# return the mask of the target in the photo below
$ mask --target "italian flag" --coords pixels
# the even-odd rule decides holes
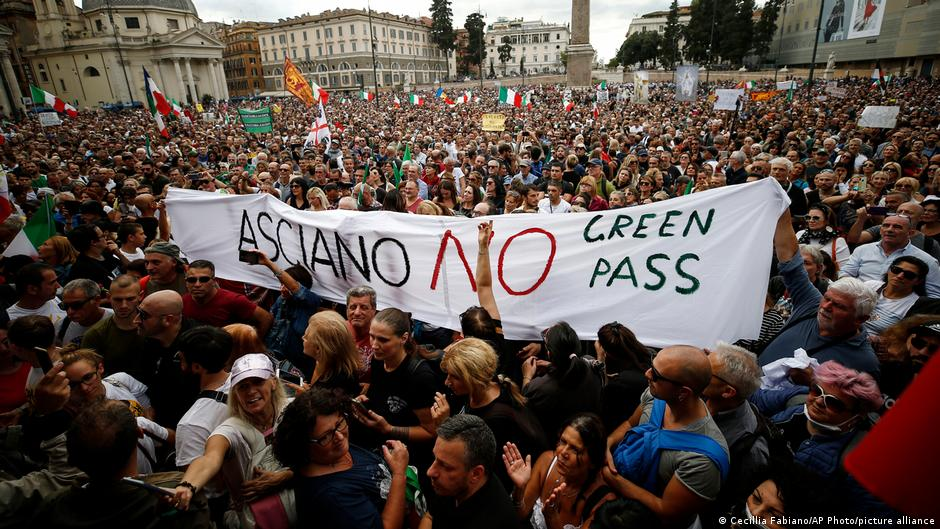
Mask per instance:
[[[400,99],[396,96],[394,96],[393,103],[395,108],[400,108],[401,104],[401,103]]]
[[[178,118],[182,115],[183,111],[181,106],[175,99],[171,99],[171,110],[172,114]]]
[[[8,257],[16,255],[26,255],[34,257],[38,256],[38,247],[56,233],[53,217],[54,206],[53,199],[50,195],[46,195],[44,202],[36,212],[18,233],[3,253],[2,257]]]
[[[43,104],[51,107],[59,113],[65,113],[72,118],[77,117],[78,113],[76,108],[66,103],[55,95],[45,91],[40,88],[33,85],[30,85],[32,99],[34,104]]]
[[[607,90],[607,86],[606,79],[594,87],[599,91],[605,91]]]
[[[737,84],[735,88],[740,89],[744,89],[748,91],[752,90],[756,87],[756,83],[752,81],[742,81]]]
[[[147,97],[150,111],[157,125],[159,131],[162,136],[169,138],[169,133],[163,117],[174,111],[170,103],[156,85],[145,69],[144,72],[145,85],[147,89]]]
[[[412,105],[418,106],[423,104],[424,102],[423,98],[415,94],[411,94],[409,97],[409,100]]]
[[[499,93],[499,103],[509,104],[520,109],[523,105],[523,99],[522,94],[506,87],[501,87]]]
[[[311,86],[314,94],[315,102],[319,102],[325,104],[327,103],[329,98],[329,94],[315,82],[311,82]]]
[[[360,96],[362,100],[371,101],[375,99],[375,94],[372,93],[368,91],[360,91]]]
[[[565,99],[567,100],[563,100],[564,108],[566,112],[569,112],[573,110],[574,106],[574,102],[569,100]]]
[[[593,117],[596,120],[599,116],[599,112],[598,107],[596,102],[594,102],[592,111]]]

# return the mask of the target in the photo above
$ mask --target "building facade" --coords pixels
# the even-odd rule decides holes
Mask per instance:
[[[513,19],[500,18],[486,28],[485,43],[487,50],[487,59],[492,61],[495,71],[507,75],[519,75],[523,67],[527,74],[546,73],[561,73],[565,71],[563,58],[567,51],[570,40],[570,32],[567,25],[547,23],[540,21],[525,21],[521,19]],[[510,59],[505,64],[501,62],[498,49],[503,43],[504,37],[512,48]]]
[[[819,0],[786,0],[778,17],[778,26],[770,49],[777,66],[807,66],[812,62],[812,55],[822,6],[822,13],[816,61],[817,68],[824,68],[832,53],[837,77],[843,75],[847,71],[855,74],[870,73],[878,62],[887,73],[917,75],[940,76],[940,2],[921,0],[880,0],[869,3],[846,0],[824,0],[821,7]]]
[[[455,73],[455,59],[446,55],[432,42],[430,33],[431,21],[425,17],[419,18],[372,12],[371,17],[367,11],[354,9],[336,9],[315,15],[307,14],[280,21],[258,32],[266,91],[273,94],[284,92],[283,69],[285,57],[289,57],[308,79],[327,89],[338,90],[356,90],[373,87],[399,87],[443,81]],[[374,45],[375,68],[370,40]]]
[[[207,95],[217,99],[226,99],[228,95],[222,63],[223,43],[200,27],[201,22],[191,0],[84,0],[83,9],[77,8],[73,0],[34,0],[38,36],[35,44],[26,46],[24,51],[28,64],[27,78],[34,84],[79,107],[91,107],[114,102],[147,101],[143,73],[144,67],[166,95],[181,102],[197,102]]]
[[[267,28],[272,24],[263,22],[240,22],[229,26],[224,26],[216,34],[225,45],[223,56],[223,63],[229,94],[234,97],[239,96],[245,97],[258,95],[265,90],[265,81],[257,32]]]
[[[667,24],[667,19],[669,10],[650,12],[631,19],[626,36],[629,37],[633,34],[650,31],[659,33],[663,33]],[[691,18],[691,13],[690,6],[678,6],[678,24],[683,27],[687,26]]]
[[[4,26],[12,32],[3,55],[7,56],[13,71],[12,80],[3,75],[6,85],[6,95],[12,98],[12,90],[9,84],[16,84],[21,94],[28,94],[29,90],[27,75],[30,66],[24,57],[24,51],[26,47],[35,44],[38,37],[34,7],[31,0],[3,0],[0,4],[0,25]],[[17,105],[22,109],[26,108],[21,102]]]

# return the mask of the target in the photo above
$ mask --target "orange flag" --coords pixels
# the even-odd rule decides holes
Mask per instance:
[[[311,87],[298,68],[290,61],[289,57],[285,57],[284,74],[284,80],[285,86],[289,92],[297,97],[304,102],[306,106],[311,106],[315,101],[314,95]]]

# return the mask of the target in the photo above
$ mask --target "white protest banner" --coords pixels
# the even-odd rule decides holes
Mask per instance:
[[[776,82],[776,90],[789,90],[793,89],[793,90],[797,89],[797,82],[794,80],[790,80],[788,81],[784,81]]]
[[[826,92],[833,97],[838,98],[845,98],[847,95],[847,89],[838,87],[827,87]]]
[[[714,104],[714,110],[736,110],[739,98],[743,98],[745,93],[745,89],[716,89],[715,92],[717,98]]]
[[[56,112],[42,112],[38,114],[39,122],[42,127],[61,125],[62,123],[61,119]]]
[[[632,102],[638,104],[649,104],[649,74],[646,70],[641,70],[634,72],[634,89]]]
[[[752,183],[718,189],[633,208],[569,215],[503,215],[492,217],[495,233],[490,249],[494,293],[501,313],[504,332],[508,338],[539,340],[541,330],[557,321],[568,321],[582,339],[594,339],[600,326],[615,319],[630,327],[643,343],[654,346],[684,343],[706,346],[720,339],[757,338],[761,322],[775,225],[790,200],[773,178]],[[346,290],[365,283],[376,289],[379,308],[393,306],[412,313],[415,318],[442,327],[459,330],[459,314],[479,303],[475,289],[478,223],[484,220],[381,212],[330,211],[317,213],[296,210],[267,194],[225,195],[171,188],[166,203],[174,229],[174,240],[190,259],[207,259],[215,263],[217,276],[276,289],[280,285],[267,268],[238,262],[238,250],[259,248],[283,269],[298,263],[312,272],[316,294],[344,303]]]
[[[886,128],[895,128],[900,108],[899,106],[865,106],[858,122],[858,126],[863,127]]]

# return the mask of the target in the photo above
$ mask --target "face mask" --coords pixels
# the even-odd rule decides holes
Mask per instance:
[[[807,405],[804,403],[804,414],[808,421],[814,425],[818,429],[825,432],[839,434],[837,433],[842,433],[842,427],[856,418],[856,416],[853,416],[846,420],[836,425],[831,425],[817,421],[811,418],[808,412]]]
[[[755,527],[763,529],[771,529],[763,523],[763,518],[757,518],[750,512],[749,507],[747,502],[745,502],[745,512],[746,518],[752,523],[748,524],[752,527]],[[756,522],[761,519],[760,523]]]

